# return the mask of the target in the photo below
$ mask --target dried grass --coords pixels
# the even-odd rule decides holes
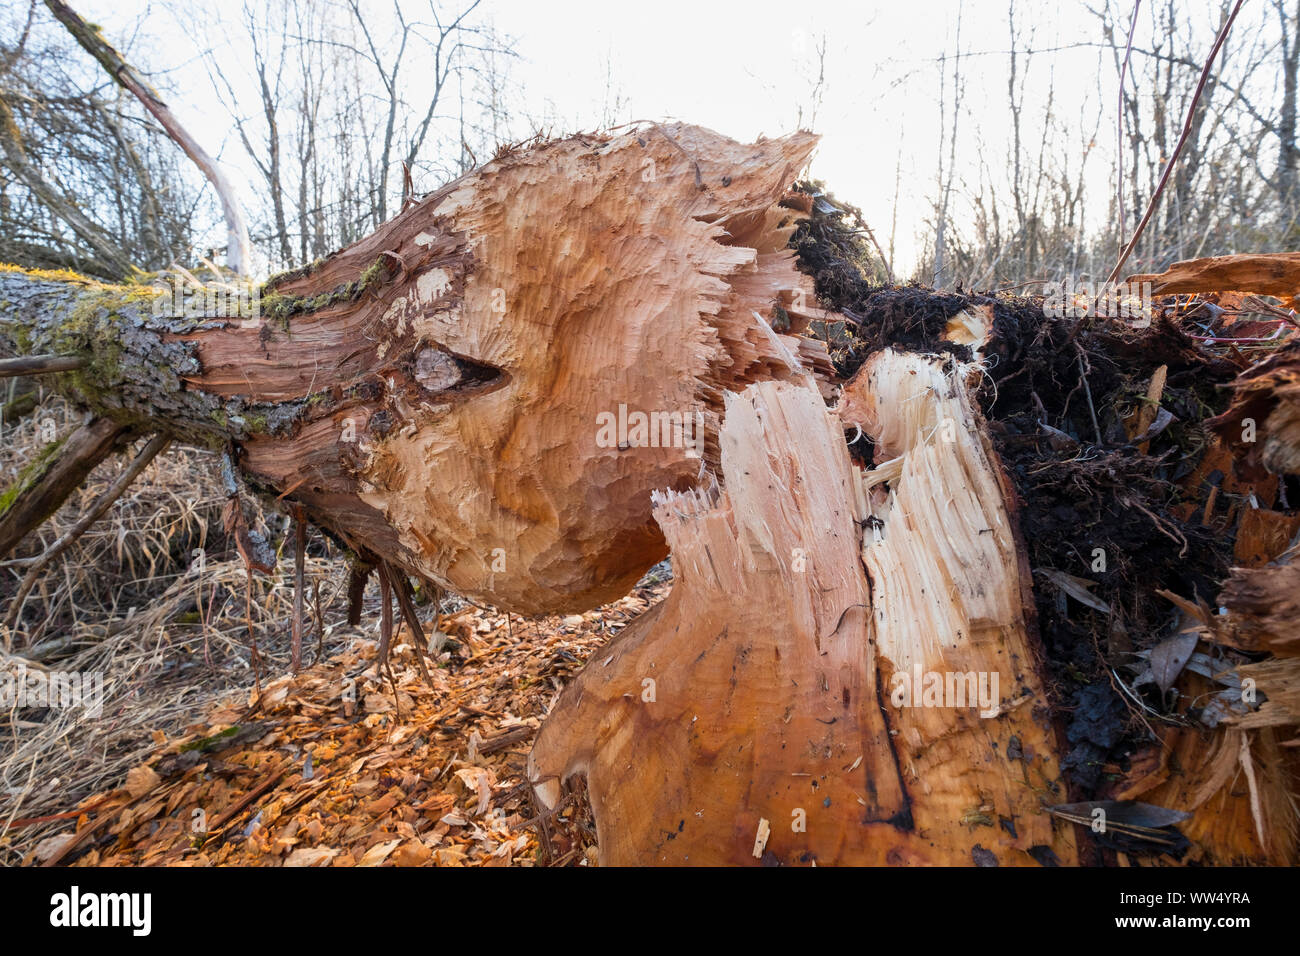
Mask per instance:
[[[223,497],[215,456],[192,449],[175,447],[154,461],[127,493],[54,564],[28,598],[17,630],[0,641],[0,665],[13,673],[19,668],[103,675],[103,714],[93,718],[80,708],[12,708],[0,714],[0,832],[10,821],[65,812],[92,793],[114,786],[155,746],[155,733],[171,735],[201,719],[218,700],[255,684],[249,620],[265,676],[287,671],[292,600],[292,555],[282,557],[278,574],[252,577],[251,614],[246,615],[247,574],[219,526]],[[0,439],[0,471],[7,485],[41,445],[51,422],[60,435],[75,425],[75,414],[55,398],[22,423],[5,428]],[[9,559],[38,553],[63,533],[129,462],[126,454],[101,464],[78,493]],[[345,579],[345,558],[321,538],[312,539],[306,564],[309,587],[321,583],[321,616],[327,621],[342,617],[345,598],[337,585]],[[0,866],[16,863],[53,824],[20,827],[0,834]],[[0,606],[7,607],[24,569],[0,563]],[[309,617],[305,661],[314,661],[317,629]],[[272,515],[273,540],[281,540],[282,518]]]

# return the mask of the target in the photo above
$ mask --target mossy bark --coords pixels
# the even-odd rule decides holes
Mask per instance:
[[[239,465],[250,443],[261,443],[261,457],[281,461],[275,477],[242,470],[252,490],[271,496],[293,489],[292,472],[308,477],[290,498],[308,506],[312,521],[356,550],[401,555],[401,546],[374,510],[360,501],[333,423],[379,391],[362,366],[377,346],[358,330],[378,325],[384,306],[374,295],[386,273],[382,259],[371,256],[344,282],[332,274],[326,291],[316,292],[311,271],[276,279],[241,300],[274,307],[260,314],[231,314],[223,305],[235,299],[222,287],[208,297],[224,307],[202,310],[204,289],[186,288],[188,299],[173,295],[170,286],[105,284],[73,273],[0,268],[0,356],[48,354],[83,358],[84,367],[41,377],[45,386],[87,412],[99,436],[111,433],[114,448],[135,434],[164,433],[184,443],[230,453]],[[51,513],[113,448],[96,448],[92,456],[61,441],[48,447],[6,492],[0,516],[0,547],[7,551]],[[319,332],[335,326],[329,347],[320,347]],[[45,473],[61,462],[60,480],[51,482]],[[370,414],[356,410],[355,419],[364,423]],[[274,289],[297,282],[293,292]],[[296,390],[285,378],[303,381]]]
[[[131,427],[107,418],[91,416],[69,436],[49,444],[25,467],[16,480],[0,497],[0,557],[6,556],[25,535],[45,521],[84,480],[95,467],[129,439],[133,431]]]
[[[155,307],[167,294],[143,285],[106,285],[75,274],[6,269],[0,272],[0,354],[17,355],[45,353],[85,358],[85,367],[49,376],[49,386],[82,408],[140,431],[165,431],[188,443],[215,449],[277,427],[283,434],[296,410],[281,403],[258,402],[254,397],[223,397],[185,386],[185,379],[202,375],[196,340],[205,332],[230,327],[231,320],[221,317],[175,315]]]

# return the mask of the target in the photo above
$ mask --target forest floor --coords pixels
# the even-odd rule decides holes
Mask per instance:
[[[269,680],[247,694],[233,695],[178,737],[156,732],[154,752],[127,773],[122,785],[85,799],[63,828],[30,847],[23,862],[104,866],[174,865],[347,866],[408,865],[582,865],[594,863],[594,830],[582,801],[570,800],[544,819],[537,814],[523,775],[529,746],[543,716],[564,680],[634,617],[660,598],[668,585],[655,583],[595,612],[527,621],[471,606],[444,617],[443,628],[458,648],[431,671],[432,688],[420,676],[406,630],[399,631],[391,660],[392,683],[377,663],[378,640],[358,634],[319,664]]]
[[[103,679],[102,708],[0,707],[0,865],[593,865],[595,828],[580,793],[541,819],[522,774],[534,733],[565,682],[614,635],[668,592],[671,570],[660,564],[628,596],[585,614],[527,619],[447,598],[436,633],[430,603],[418,609],[435,647],[425,684],[404,625],[395,631],[389,669],[379,668],[378,594],[372,578],[360,627],[346,625],[347,559],[328,541],[313,538],[307,550],[308,616],[301,672],[289,669],[293,555],[278,516],[268,515],[260,524],[280,553],[276,573],[248,575],[220,527],[221,495],[215,457],[175,448],[154,463],[131,492],[69,552],[59,573],[32,593],[21,630],[0,637],[0,661],[7,671],[94,674]],[[125,464],[117,459],[103,465],[42,534],[56,536]],[[5,429],[0,468],[15,469],[39,440],[40,420]],[[0,569],[0,603],[6,603],[22,574]]]

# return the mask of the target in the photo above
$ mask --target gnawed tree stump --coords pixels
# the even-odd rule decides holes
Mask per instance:
[[[887,337],[892,322],[917,352],[884,347],[845,385],[835,412],[842,426],[872,442],[859,500],[839,489],[858,487],[837,429],[799,382],[754,385],[729,405],[723,431],[721,472],[692,492],[662,496],[655,512],[671,544],[678,581],[668,599],[594,658],[556,704],[536,743],[528,771],[543,806],[557,806],[566,783],[581,775],[597,821],[602,861],[610,863],[1072,863],[1081,860],[1076,837],[1091,832],[1088,860],[1114,859],[1115,852],[1182,854],[1190,838],[1202,863],[1295,862],[1295,751],[1282,747],[1273,726],[1295,723],[1293,673],[1268,661],[1240,669],[1267,685],[1271,708],[1212,728],[1181,711],[1216,699],[1220,686],[1187,668],[1172,678],[1181,706],[1150,729],[1152,744],[1135,752],[1132,766],[1114,765],[1107,800],[1069,802],[1061,757],[1065,744],[1049,711],[1044,663],[1035,637],[1032,579],[1016,529],[1017,499],[967,387],[988,372],[977,360],[985,344],[1013,362],[1017,345],[998,335],[1030,336],[990,303],[950,315],[932,345],[888,299],[874,336]],[[1202,363],[1183,334],[1162,320],[1148,334],[1100,327],[1116,353],[1153,346],[1185,365]],[[860,531],[863,582],[844,577],[845,550],[836,527]],[[1070,457],[1095,457],[1079,438],[1051,429],[1039,402],[1040,441],[1060,442]],[[1135,417],[1132,443],[1151,433],[1155,412]],[[1000,689],[979,707],[980,675],[995,675]],[[975,349],[975,363],[939,353],[951,343]],[[1203,656],[1233,643],[1207,628]],[[1295,619],[1289,608],[1274,602],[1271,626]],[[880,714],[854,706],[873,687]],[[871,750],[884,722],[891,749]],[[1113,640],[1123,639],[1123,621],[1112,621]]]
[[[864,475],[850,462],[841,425],[807,385],[762,383],[729,400],[721,440],[721,484],[658,497],[655,514],[672,548],[676,583],[667,599],[598,654],[560,698],[535,744],[528,771],[542,802],[554,807],[566,779],[585,774],[597,821],[602,863],[720,863],[1027,864],[1076,861],[1072,832],[1043,812],[1043,798],[1063,802],[1058,749],[1026,624],[1027,577],[1003,483],[964,387],[970,367],[886,350],[878,354],[847,387],[839,414],[871,435],[890,460]]]

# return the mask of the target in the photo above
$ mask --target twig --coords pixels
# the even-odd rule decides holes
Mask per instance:
[[[1122,252],[1118,261],[1108,277],[1107,283],[1114,283],[1134,249],[1154,213],[1174,167],[1191,132],[1194,116],[1213,64],[1244,1],[1238,0],[1219,34],[1206,61],[1193,97],[1188,109],[1180,138],[1167,163],[1142,219],[1129,243]]]
[[[405,574],[384,563],[383,567],[396,593],[401,614],[411,632],[416,663],[426,684],[431,689],[436,690],[424,661],[427,643],[411,597],[410,584]]]
[[[403,179],[402,197],[401,206],[401,211],[405,212],[408,207],[414,203],[414,191],[413,180],[409,163],[402,161]]]
[[[1098,447],[1102,446],[1103,442],[1098,420],[1096,413],[1092,395],[1085,368],[1082,348],[1076,343],[1076,356],[1082,382]]]
[[[526,726],[521,726],[510,730],[491,738],[482,741],[478,746],[478,753],[484,756],[493,754],[506,749],[516,743],[527,740],[536,734],[537,728]]]
[[[325,625],[320,600],[321,580],[318,576],[313,583],[312,590],[314,613],[318,637],[316,658],[315,663],[319,663],[324,657],[325,650],[324,643]]]
[[[0,360],[0,378],[40,375],[77,370],[88,364],[87,359],[79,356],[35,355]]]
[[[381,664],[387,664],[393,629],[391,588],[385,565],[381,563],[378,568],[378,576],[380,587],[380,642],[377,654],[377,658]]]
[[[256,706],[260,706],[262,693],[260,684],[261,664],[252,617],[252,599],[253,567],[245,561],[245,617],[250,644],[250,662],[254,670]]]
[[[109,825],[113,820],[118,819],[117,815],[110,813],[104,813],[84,829],[76,833],[64,846],[41,865],[46,868],[51,868],[56,866],[72,851],[81,845],[93,834]]]
[[[0,827],[0,832],[10,829],[16,829],[33,825],[67,819],[73,819],[99,808],[111,799],[111,794],[103,796],[88,806],[69,811],[41,816],[14,819],[4,827]]]
[[[230,823],[260,797],[272,789],[286,774],[286,769],[280,769],[271,774],[259,785],[238,800],[218,818],[204,836],[203,841],[204,846],[221,837]]]
[[[858,225],[867,236],[886,270],[886,280],[888,285],[894,286],[894,279],[892,268],[872,230],[858,211],[854,209],[854,217]]]
[[[546,855],[548,865],[554,864],[556,859],[549,826],[549,821],[557,816],[568,804],[573,796],[572,792],[564,794],[553,809],[548,810],[539,806],[535,790],[532,795],[534,803],[540,811],[537,816],[521,825],[521,829],[537,824],[542,839],[541,843]]]
[[[1118,226],[1118,234],[1121,245],[1123,244],[1126,221],[1126,212],[1124,202],[1124,148],[1123,144],[1124,122],[1124,86],[1128,67],[1130,62],[1134,36],[1141,0],[1135,0],[1126,46],[1125,54],[1121,69],[1118,88],[1117,130]]]
[[[391,586],[384,564],[380,563],[378,570],[381,600],[380,641],[377,656],[378,662],[376,666],[377,673],[387,676],[392,689],[396,718],[400,722],[402,718],[399,693],[396,682],[389,660],[393,627]]]
[[[85,514],[69,530],[44,552],[31,560],[31,564],[12,602],[4,623],[6,628],[12,630],[16,625],[26,599],[42,570],[76,541],[92,525],[101,518],[154,458],[166,448],[170,441],[169,435],[155,435]]]
[[[295,529],[295,564],[293,609],[291,639],[291,672],[297,675],[301,666],[301,650],[303,625],[305,576],[304,572],[306,536],[306,528],[303,511],[301,505],[295,505],[293,510]]]

